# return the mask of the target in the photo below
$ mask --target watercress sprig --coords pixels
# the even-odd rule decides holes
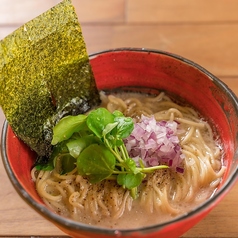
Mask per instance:
[[[79,174],[88,178],[91,183],[96,183],[106,179],[112,179],[116,180],[118,184],[131,191],[131,196],[136,199],[137,195],[137,189],[145,177],[146,173],[150,173],[158,169],[167,168],[169,167],[165,165],[161,165],[152,167],[144,167],[143,162],[140,160],[140,166],[137,166],[134,160],[129,157],[127,150],[123,141],[126,138],[130,135],[134,128],[134,124],[132,118],[126,117],[119,111],[115,111],[111,114],[106,108],[99,108],[92,111],[88,115],[68,116],[63,118],[59,122],[53,129],[53,134],[52,145],[55,145],[49,162],[60,173],[65,173],[69,172],[76,167]],[[45,166],[45,168],[50,168],[51,166]]]

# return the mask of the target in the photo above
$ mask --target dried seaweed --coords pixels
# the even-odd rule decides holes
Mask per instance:
[[[99,96],[89,61],[84,40],[79,22],[73,6],[70,0],[65,0],[60,3],[46,12],[27,23],[15,31],[0,42],[0,104],[9,123],[17,136],[25,142],[41,156],[47,155],[49,151],[52,130],[52,126],[63,116],[69,114],[76,114],[85,112],[93,106],[99,103]]]

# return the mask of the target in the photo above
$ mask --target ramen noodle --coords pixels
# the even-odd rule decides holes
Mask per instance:
[[[108,95],[101,93],[102,105],[110,111],[119,110],[126,116],[130,116],[138,123],[142,116],[149,117],[153,116],[156,121],[165,121],[170,122],[175,121],[178,125],[177,134],[182,154],[184,158],[182,162],[182,171],[177,171],[173,169],[160,169],[146,176],[138,190],[139,197],[133,200],[129,191],[124,189],[112,180],[104,180],[96,184],[90,184],[87,179],[77,174],[77,168],[69,173],[61,175],[54,171],[37,171],[34,167],[31,174],[36,186],[37,192],[46,204],[57,213],[81,222],[97,226],[121,229],[133,228],[145,226],[167,221],[192,209],[199,204],[211,197],[221,180],[226,167],[222,165],[222,151],[218,137],[214,138],[214,134],[210,126],[206,121],[202,119],[196,111],[190,107],[178,105],[162,92],[157,97],[133,93],[125,93]]]

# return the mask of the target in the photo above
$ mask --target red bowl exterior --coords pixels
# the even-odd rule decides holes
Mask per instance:
[[[226,147],[227,157],[232,158],[234,153],[233,142],[235,141],[238,124],[237,123],[236,112],[232,102],[227,102],[228,90],[219,89],[213,76],[206,73],[192,64],[187,64],[186,60],[176,59],[166,54],[160,54],[150,51],[146,52],[136,51],[115,51],[113,52],[106,52],[91,60],[91,63],[96,80],[98,89],[106,89],[110,90],[115,88],[136,86],[145,92],[145,88],[155,89],[177,95],[195,108],[208,120],[216,127]],[[227,159],[227,164],[231,159]]]
[[[53,223],[66,233],[74,237],[98,237],[102,238],[113,237],[178,237],[187,231],[208,214],[213,207],[217,205],[220,201],[231,188],[237,179],[238,163],[236,152],[237,148],[238,122],[237,116],[238,112],[237,99],[227,86],[214,76],[198,65],[182,57],[165,52],[152,50],[138,49],[116,49],[99,53],[92,55],[90,60],[97,84],[98,90],[109,90],[117,88],[127,88],[132,87],[144,92],[164,91],[182,98],[198,110],[205,118],[211,122],[220,135],[224,146],[225,156],[224,162],[228,168],[222,183],[214,196],[195,210],[164,224],[132,230],[114,230],[92,227],[69,220],[61,217],[48,210],[36,192],[35,187],[30,175],[30,169],[32,168],[36,155],[21,141],[16,137],[6,122],[3,129],[2,138],[2,156],[5,167],[10,179],[20,196],[32,207],[42,215]]]

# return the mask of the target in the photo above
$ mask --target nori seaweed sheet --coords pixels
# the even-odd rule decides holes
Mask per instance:
[[[89,61],[84,40],[79,22],[73,6],[70,0],[65,0],[60,3],[21,27],[5,38],[0,43],[0,104],[8,122],[17,136],[30,146],[40,156],[46,156],[50,154],[51,147],[50,143],[52,138],[52,128],[59,119],[66,115],[84,113],[92,107],[100,103],[99,95]]]

